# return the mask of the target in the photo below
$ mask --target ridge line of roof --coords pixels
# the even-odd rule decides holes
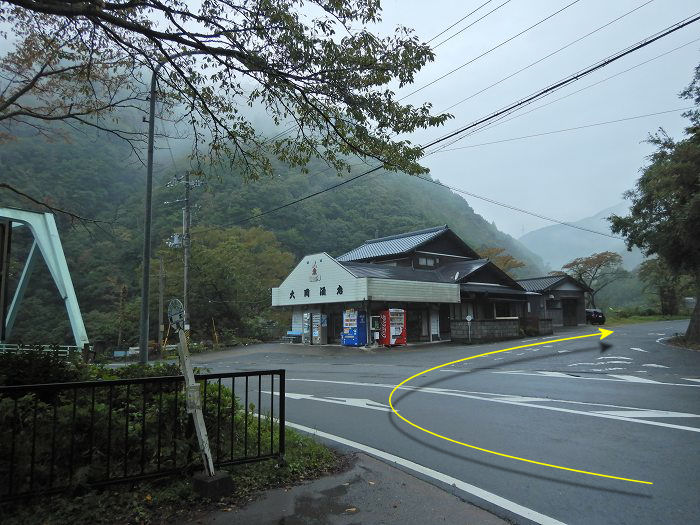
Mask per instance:
[[[562,278],[567,277],[571,277],[567,275],[551,275],[547,276],[533,277],[529,278],[515,279],[517,281],[539,280],[543,279]]]
[[[429,233],[436,232],[449,229],[448,224],[443,224],[445,225],[427,228],[420,230],[398,234],[372,239],[365,240],[363,244],[368,244],[380,242],[402,238]]]

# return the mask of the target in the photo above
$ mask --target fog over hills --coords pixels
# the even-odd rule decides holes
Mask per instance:
[[[581,257],[604,251],[613,251],[619,253],[623,256],[623,264],[626,269],[630,270],[637,266],[644,258],[640,250],[627,251],[624,241],[557,224],[529,232],[517,239],[531,251],[539,254],[551,270],[558,270],[566,263],[577,257]],[[603,210],[590,217],[582,219],[571,224],[606,233],[611,234],[609,224],[606,218],[614,214],[623,215],[627,213],[629,206],[625,201]]]

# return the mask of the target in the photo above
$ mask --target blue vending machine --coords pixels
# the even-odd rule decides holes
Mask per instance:
[[[343,330],[341,334],[341,344],[344,346],[364,346],[367,342],[367,321],[365,312],[352,309],[344,310],[343,317]]]

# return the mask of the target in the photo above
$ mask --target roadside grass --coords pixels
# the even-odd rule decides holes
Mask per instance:
[[[685,337],[681,335],[677,335],[666,340],[664,342],[673,346],[680,347],[687,349],[696,351],[700,351],[700,343],[695,343],[687,341]]]
[[[622,325],[635,324],[658,321],[682,320],[689,319],[689,315],[666,316],[662,315],[635,315],[624,317],[619,317],[612,314],[606,314],[607,317],[605,326],[618,326]]]
[[[255,499],[258,493],[267,489],[290,486],[331,473],[344,470],[348,464],[347,457],[339,455],[331,449],[292,429],[286,429],[286,453],[284,466],[273,460],[230,467],[226,469],[232,476],[234,489],[233,493],[216,501],[198,497],[194,492],[190,478],[184,473],[180,476],[139,483],[127,483],[100,490],[90,490],[78,495],[66,495],[44,496],[0,506],[3,525],[21,525],[32,523],[51,525],[66,524],[144,524],[177,523],[193,520],[204,513],[216,510],[229,511],[242,506]]]

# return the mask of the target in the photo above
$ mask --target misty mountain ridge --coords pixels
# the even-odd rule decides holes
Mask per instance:
[[[540,255],[550,270],[559,270],[565,264],[575,258],[587,256],[604,251],[610,251],[618,253],[623,257],[623,267],[628,270],[632,270],[644,260],[644,256],[639,249],[634,248],[631,252],[627,250],[624,240],[604,236],[582,230],[578,230],[561,224],[557,224],[537,229],[523,235],[518,240],[530,250]],[[594,215],[569,224],[612,235],[609,222],[605,219],[613,214],[622,216],[628,214],[629,204],[624,201],[600,211]]]

